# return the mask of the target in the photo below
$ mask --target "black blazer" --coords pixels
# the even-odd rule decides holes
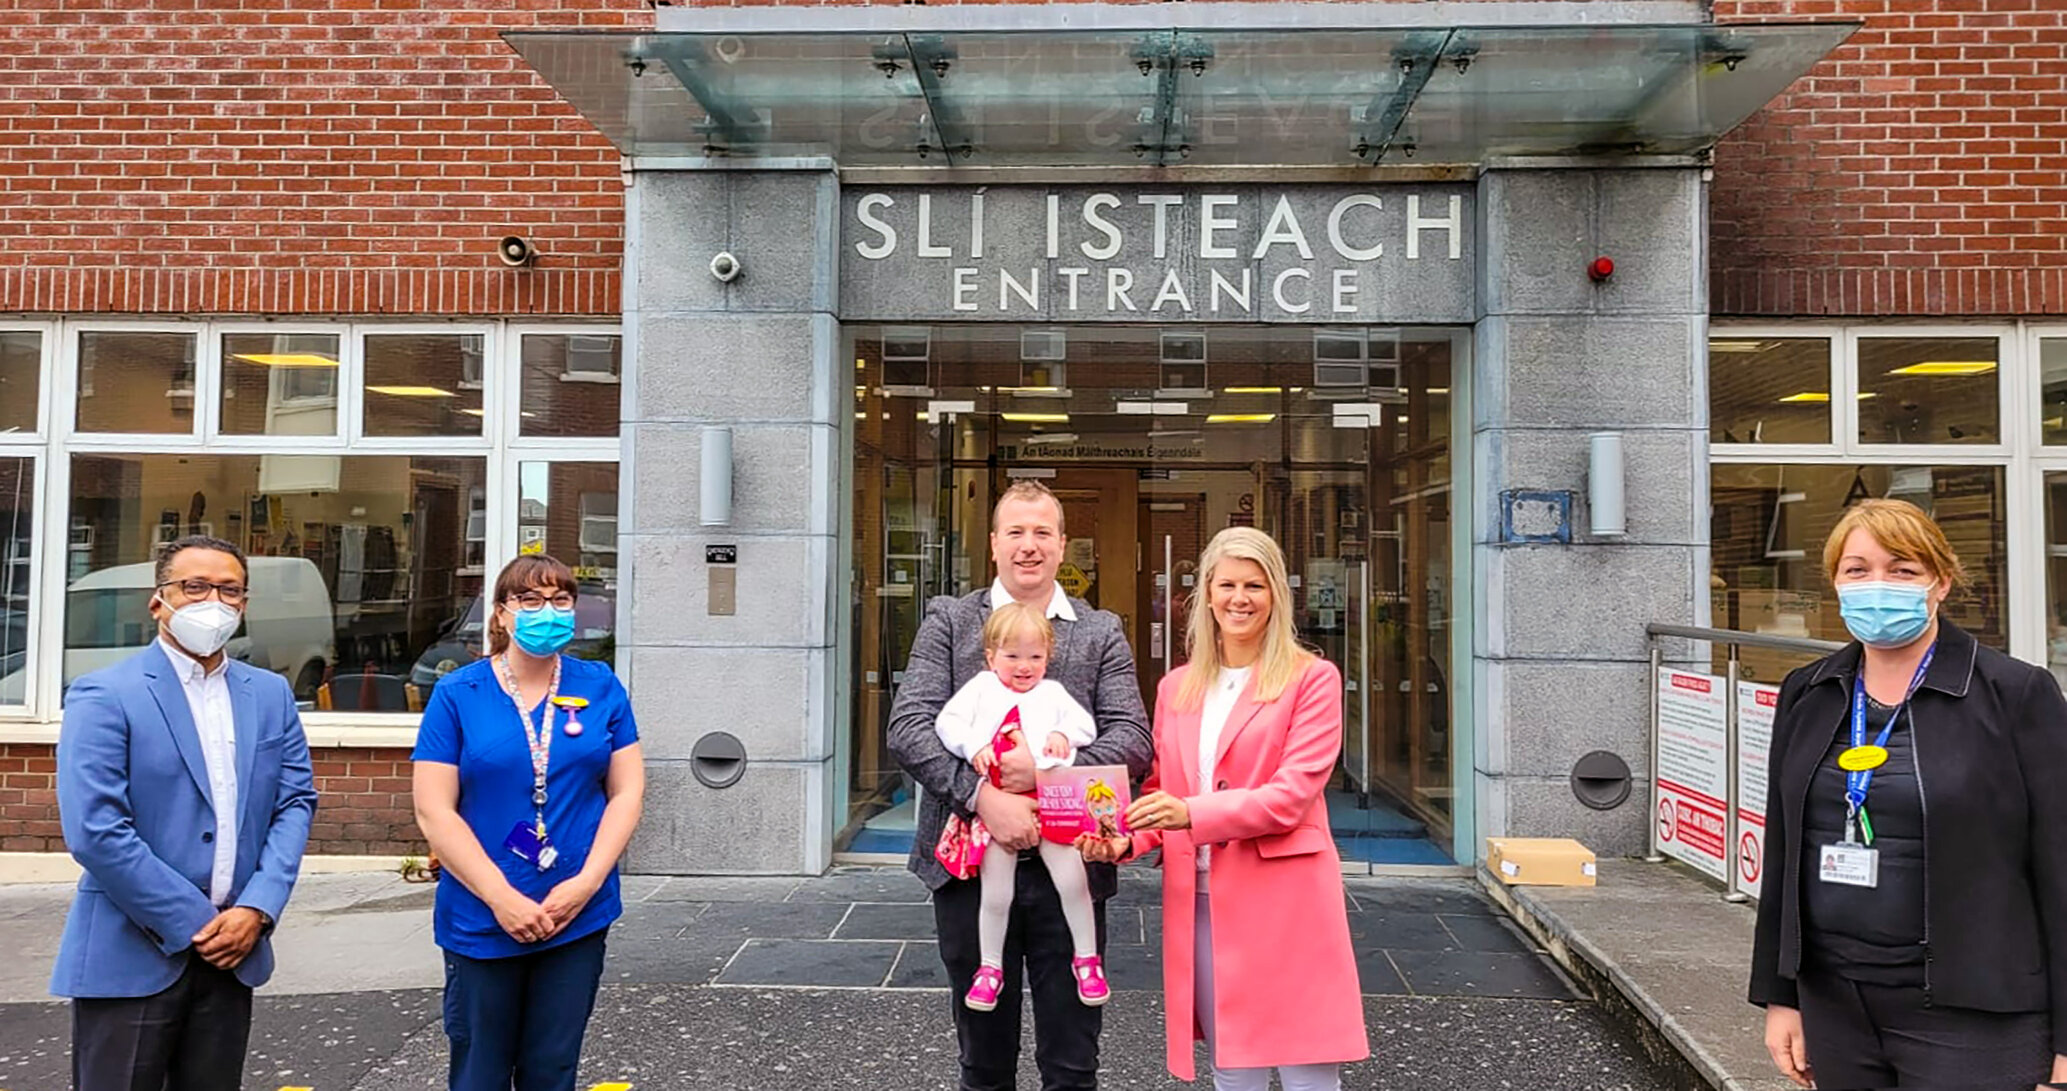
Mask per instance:
[[[2056,1052],[2067,1052],[2067,701],[2049,673],[1984,646],[1948,621],[1941,621],[1937,651],[1907,714],[1924,798],[1925,941],[1926,1003],[1997,1012],[2050,1012]],[[1864,650],[1856,643],[1789,675],[1781,688],[1772,743],[1765,852],[1750,985],[1752,1003],[1798,1006],[1795,978],[1802,963],[1799,899],[1803,881],[1802,817],[1813,775],[1838,732],[1849,729],[1852,692]]]

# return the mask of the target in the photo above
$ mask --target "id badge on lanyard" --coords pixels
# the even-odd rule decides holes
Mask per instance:
[[[1863,664],[1854,686],[1849,748],[1840,754],[1837,762],[1846,775],[1846,818],[1842,842],[1821,846],[1817,872],[1818,881],[1863,888],[1877,888],[1879,875],[1879,849],[1872,847],[1874,833],[1866,802],[1876,770],[1888,761],[1886,743],[1935,656],[1935,646],[1922,658],[1901,704],[1895,708],[1873,742],[1867,743],[1866,698]]]
[[[560,678],[560,663],[556,657],[549,689],[541,706],[541,721],[535,732],[520,689],[504,658],[494,660],[501,679],[512,700],[529,752],[534,775],[532,797],[535,818],[529,823],[520,820],[505,840],[504,849],[542,871],[550,870],[559,859],[559,851],[550,839],[543,813],[547,800],[547,776]]]

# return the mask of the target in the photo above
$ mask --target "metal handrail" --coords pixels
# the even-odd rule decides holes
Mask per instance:
[[[1847,647],[1846,643],[1807,638],[1787,637],[1768,634],[1657,623],[1649,623],[1645,629],[1650,637],[1671,637],[1711,643],[1807,652],[1831,653]]]
[[[1725,744],[1724,839],[1726,863],[1725,899],[1736,902],[1750,900],[1751,893],[1740,888],[1738,867],[1729,857],[1739,842],[1738,758],[1739,744],[1738,686],[1740,679],[1739,648],[1754,647],[1810,654],[1826,655],[1848,646],[1839,642],[1730,630],[1649,622],[1645,628],[1650,641],[1650,775],[1654,805],[1658,795],[1660,700],[1657,679],[1665,664],[1664,650],[1658,643],[1659,638],[1673,638],[1726,646],[1728,659],[1725,686]],[[1659,863],[1665,858],[1660,850],[1657,822],[1650,823],[1648,860]]]

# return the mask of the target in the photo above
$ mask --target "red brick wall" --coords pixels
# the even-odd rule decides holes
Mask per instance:
[[[0,744],[0,851],[42,852],[63,850],[63,838],[59,825],[56,798],[54,748],[48,745]]]
[[[621,299],[622,188],[615,151],[497,36],[504,30],[649,27],[652,15],[643,0],[499,0],[495,4],[389,0],[11,0],[0,23],[0,254],[0,312],[615,314]],[[495,240],[510,232],[530,236],[543,250],[536,268],[510,271],[494,255]]]
[[[1845,46],[1717,148],[1712,197],[1712,310],[1718,315],[2067,315],[2067,5],[2057,0],[1715,0],[1717,20],[1861,18],[1867,23]]]
[[[359,749],[322,748],[314,751],[314,766],[320,799],[311,833],[310,854],[424,855],[425,849],[414,822],[411,799],[409,751],[401,748]],[[0,744],[0,825],[0,851],[61,852],[65,850],[56,803],[54,747],[46,744]]]

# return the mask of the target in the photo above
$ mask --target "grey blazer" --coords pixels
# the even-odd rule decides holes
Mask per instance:
[[[934,848],[951,812],[972,818],[965,805],[977,790],[978,775],[968,763],[948,752],[938,739],[934,721],[955,691],[985,668],[981,631],[990,611],[989,584],[967,596],[938,596],[929,602],[892,705],[887,740],[891,755],[924,790],[908,868],[936,891],[952,879],[934,857]],[[1147,775],[1154,755],[1149,721],[1141,700],[1133,657],[1117,616],[1074,598],[1069,601],[1079,620],[1053,619],[1056,641],[1046,676],[1059,683],[1094,716],[1099,738],[1079,751],[1077,764],[1126,765],[1136,783]],[[1117,888],[1117,872],[1112,865],[1089,865],[1090,888],[1095,899],[1110,896]]]

